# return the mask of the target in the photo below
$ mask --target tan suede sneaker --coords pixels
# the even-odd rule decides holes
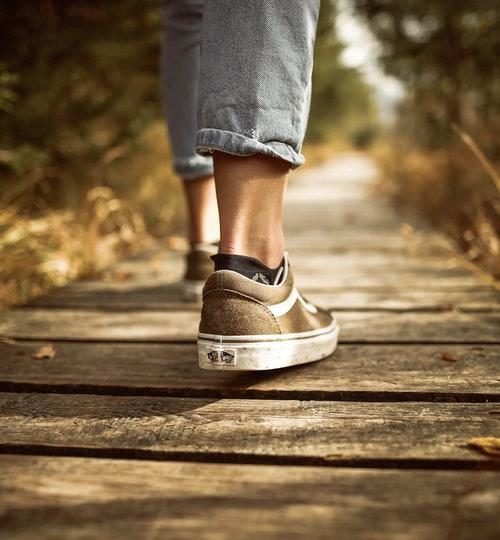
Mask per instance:
[[[186,254],[185,261],[185,269],[182,284],[184,295],[189,299],[201,299],[202,289],[207,279],[213,271],[215,263],[209,258],[217,252],[217,243],[197,243],[191,245],[190,251]]]
[[[198,337],[198,354],[200,367],[204,369],[231,370],[268,370],[316,361],[332,354],[337,345],[339,326],[329,313],[315,306],[303,298],[295,287],[292,273],[286,255],[284,269],[279,283],[273,286],[260,283],[231,270],[217,270],[210,275],[203,289],[203,304]]]

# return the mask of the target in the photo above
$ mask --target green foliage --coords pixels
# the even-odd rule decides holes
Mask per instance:
[[[495,0],[463,0],[459,2],[451,2],[447,0],[414,0],[403,2],[396,0],[353,0],[359,14],[370,23],[370,27],[382,46],[381,62],[388,73],[400,79],[407,87],[408,97],[401,111],[405,131],[415,143],[431,149],[441,146],[456,138],[449,125],[455,122],[471,134],[490,156],[498,156],[500,149],[500,141],[497,135],[500,127],[500,42],[498,30],[500,19],[500,4]]]
[[[107,169],[116,156],[123,156],[134,144],[144,127],[159,115],[157,73],[160,24],[158,6],[130,0],[115,2],[44,0],[29,2],[4,2],[0,8],[0,49],[2,56],[0,67],[0,171],[7,181],[2,183],[0,195],[5,195],[15,183],[21,182],[25,189],[16,194],[15,203],[22,207],[62,207],[80,200],[85,192],[94,185],[107,183]]]
[[[357,144],[366,145],[370,142],[375,133],[377,121],[372,89],[366,82],[358,70],[344,66],[340,58],[345,46],[340,42],[336,34],[335,24],[336,12],[335,4],[330,0],[324,0],[321,4],[315,50],[313,77],[313,90],[307,137],[309,141],[321,141],[334,135],[346,138]]]

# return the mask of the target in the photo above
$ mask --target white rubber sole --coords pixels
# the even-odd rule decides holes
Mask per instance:
[[[335,320],[330,326],[320,331],[294,334],[283,334],[275,336],[250,336],[226,336],[210,334],[199,334],[198,343],[198,356],[200,368],[209,370],[256,371],[276,369],[318,361],[332,354],[336,348],[338,340],[339,327]]]

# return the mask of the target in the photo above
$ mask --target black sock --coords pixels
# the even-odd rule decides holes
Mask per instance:
[[[255,258],[241,255],[225,254],[217,254],[210,257],[215,262],[215,271],[220,270],[232,270],[258,282],[270,285],[274,284],[275,280],[282,271],[284,264],[284,258],[278,267],[274,269],[270,268]]]

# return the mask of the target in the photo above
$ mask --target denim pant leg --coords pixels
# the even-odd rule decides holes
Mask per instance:
[[[200,155],[210,155],[215,150],[243,156],[259,153],[283,159],[294,169],[304,163],[304,156],[300,153],[309,114],[313,53],[320,0],[204,0],[198,110],[198,130],[195,148]]]
[[[211,157],[202,156],[196,153],[195,146],[197,127],[196,109],[197,105],[200,62],[200,46],[203,6],[203,0],[163,0],[163,35],[160,67],[164,100],[164,108],[173,155],[173,164],[175,172],[186,180],[213,174],[213,161]]]

